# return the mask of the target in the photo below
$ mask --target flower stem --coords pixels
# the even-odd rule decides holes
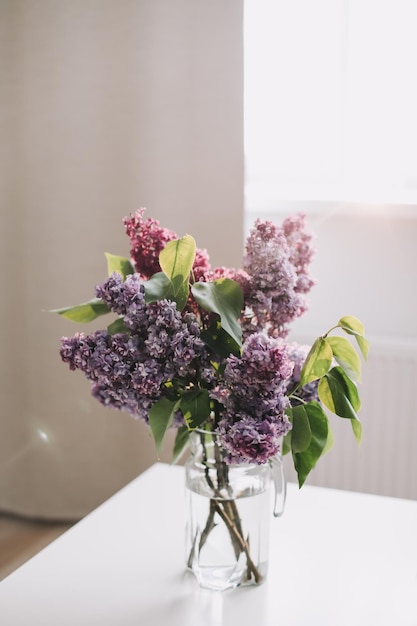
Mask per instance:
[[[245,541],[234,523],[220,505],[221,502],[215,501],[215,505],[216,511],[225,523],[230,532],[234,535],[235,539],[246,556],[247,561],[248,575],[251,571],[257,584],[262,581],[262,577],[258,569],[254,563],[250,555],[248,542]],[[250,576],[247,577],[250,579]]]

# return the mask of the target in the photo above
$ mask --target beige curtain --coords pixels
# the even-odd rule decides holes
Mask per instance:
[[[106,409],[91,398],[87,381],[78,373],[70,373],[58,356],[59,338],[83,329],[47,311],[52,308],[82,302],[94,296],[94,286],[106,276],[104,250],[127,256],[129,244],[120,219],[140,206],[180,235],[192,233],[200,247],[207,247],[215,264],[240,265],[242,250],[243,190],[242,1],[233,0],[2,0],[0,4],[0,72],[1,106],[0,181],[1,187],[0,260],[1,285],[0,308],[0,510],[41,518],[75,519],[84,515],[157,459],[147,428],[125,414]],[[169,445],[162,458],[169,458]]]

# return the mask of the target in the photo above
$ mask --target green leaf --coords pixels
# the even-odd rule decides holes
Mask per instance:
[[[334,443],[334,437],[332,429],[331,431],[330,423],[328,423],[328,434],[325,447],[324,448],[322,454],[322,456],[328,452],[333,447]]]
[[[195,242],[193,238],[188,235],[180,239],[169,242],[165,248],[160,252],[159,261],[163,271],[155,274],[147,281],[144,282],[145,298],[148,303],[166,299],[176,302],[178,310],[182,311],[187,302],[189,294],[189,277],[195,257]]]
[[[149,424],[155,443],[158,455],[159,455],[166,432],[169,427],[172,423],[174,414],[178,408],[179,402],[178,400],[171,400],[167,398],[162,398],[153,404],[149,412]]]
[[[129,275],[134,273],[134,267],[130,259],[124,257],[111,254],[106,252],[105,255],[107,260],[108,272],[108,276],[115,272],[119,273],[122,277],[124,281],[128,274]]]
[[[335,359],[344,370],[348,376],[357,382],[361,382],[361,362],[357,353],[348,339],[341,337],[332,336],[327,338],[327,341],[331,347]]]
[[[177,309],[181,311],[185,307],[189,293],[189,287],[188,282],[185,282],[176,295],[174,292],[173,284],[163,271],[155,274],[147,281],[143,283],[145,291],[145,299],[147,303],[156,302],[165,299],[176,302]]]
[[[207,389],[203,389],[195,388],[197,389],[188,390],[183,393],[180,400],[179,407],[187,424],[188,429],[192,430],[202,425],[207,420],[210,415],[210,397]]]
[[[369,343],[365,336],[365,331],[363,323],[357,318],[353,316],[344,316],[338,321],[338,326],[342,328],[346,333],[354,336],[357,342],[365,361],[367,361],[368,354],[369,350]]]
[[[208,347],[216,354],[221,357],[226,358],[231,354],[239,357],[241,353],[240,345],[222,328],[218,317],[210,326],[208,329],[201,332],[201,338]]]
[[[79,305],[52,310],[51,312],[56,313],[67,319],[80,323],[85,323],[93,320],[102,315],[109,313],[109,309],[105,303],[101,299],[95,298],[88,302]]]
[[[365,329],[363,323],[357,318],[353,316],[343,316],[339,321],[337,325],[341,327],[351,334],[357,334],[361,336],[365,336]]]
[[[291,437],[291,447],[294,452],[301,452],[307,449],[311,442],[311,437],[312,437],[310,425],[306,409],[303,404],[288,408],[286,412],[292,422]]]
[[[322,377],[330,369],[333,357],[332,348],[326,339],[322,337],[318,337],[312,346],[307,356],[300,375],[300,380],[299,387],[302,387],[306,384]]]
[[[174,298],[177,303],[178,309],[182,310],[186,304],[189,292],[189,277],[194,263],[196,247],[196,243],[193,237],[188,234],[183,237],[169,242],[161,252],[159,256],[159,261],[161,268],[172,284]]]
[[[282,452],[281,450],[283,456],[287,454],[291,451],[291,430],[283,437],[282,450]]]
[[[170,241],[161,252],[159,256],[159,261],[161,268],[171,281],[174,287],[174,293],[177,293],[183,283],[188,280],[195,259],[196,243],[193,237],[189,235],[186,235],[179,239]]]
[[[351,419],[351,424],[354,435],[356,440],[358,444],[361,442],[362,436],[362,426],[361,422],[357,419]]]
[[[114,335],[120,333],[129,333],[130,331],[125,325],[122,318],[119,317],[107,327],[107,330],[110,335]]]
[[[356,413],[360,408],[360,400],[357,388],[340,366],[332,368],[320,381],[318,387],[318,394],[320,399],[327,408],[338,416],[351,419],[358,419]]]
[[[187,426],[185,425],[178,428],[174,444],[172,462],[173,464],[177,463],[186,449],[188,445],[190,432]]]
[[[241,347],[242,337],[242,330],[239,321],[243,306],[243,293],[239,284],[234,280],[227,278],[221,278],[211,282],[197,282],[192,285],[191,289],[194,297],[198,304],[206,310],[210,312],[216,313],[220,316],[221,326],[233,339]]]
[[[186,306],[189,294],[189,284],[188,280],[182,284],[178,290],[171,299],[175,301],[177,305],[177,310],[182,311]]]
[[[316,402],[311,402],[304,405],[305,410],[309,421],[311,432],[311,442],[307,449],[301,452],[297,452],[293,450],[293,459],[298,478],[299,487],[301,488],[310,472],[315,466],[318,460],[324,453],[328,439],[328,418],[320,405]]]
[[[147,281],[143,283],[145,291],[145,299],[147,303],[155,302],[166,299],[177,303],[177,309],[181,311],[185,307],[189,293],[189,289],[188,282],[184,283],[183,286],[177,294],[174,293],[173,285],[167,276],[162,272],[160,272],[155,274]]]
[[[167,276],[162,272],[158,272],[151,277],[148,281],[144,281],[145,299],[147,303],[155,302],[164,299],[174,300],[173,290],[171,282]]]

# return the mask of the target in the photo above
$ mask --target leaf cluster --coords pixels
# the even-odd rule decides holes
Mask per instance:
[[[365,337],[363,324],[354,316],[345,316],[324,335],[316,339],[307,356],[300,374],[300,381],[290,395],[291,407],[287,409],[287,414],[292,424],[292,429],[284,439],[284,453],[291,452],[300,487],[303,485],[309,473],[315,466],[318,460],[333,445],[333,437],[325,408],[335,415],[350,420],[355,439],[360,443],[362,434],[362,427],[358,417],[360,401],[357,385],[361,380],[361,363],[360,356],[348,339],[343,336],[329,336],[330,332],[339,329],[356,340],[360,352],[366,362],[370,343]],[[297,394],[304,386],[315,381],[318,383],[317,391],[320,402],[303,402]]]

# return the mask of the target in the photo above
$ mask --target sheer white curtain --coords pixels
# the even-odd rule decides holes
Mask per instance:
[[[209,248],[214,264],[238,265],[241,258],[243,211],[243,113],[242,2],[217,0],[62,0],[2,0],[0,7],[0,63],[2,98],[1,186],[0,271],[2,290],[0,336],[0,510],[40,517],[76,518],[84,514],[157,459],[147,429],[124,414],[106,409],[90,397],[88,382],[59,362],[59,338],[81,329],[44,310],[88,300],[106,272],[104,250],[127,256],[129,244],[120,219],[140,206],[148,206],[148,213],[180,235],[191,232],[200,246]]]

